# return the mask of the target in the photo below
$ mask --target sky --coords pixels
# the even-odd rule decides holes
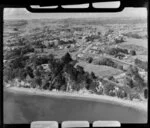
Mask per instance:
[[[143,18],[147,17],[147,12],[146,8],[126,8],[122,11],[121,12],[109,13],[32,13],[27,10],[24,8],[5,8],[4,11],[4,19],[37,19],[48,18],[53,19],[70,18],[88,18],[105,17],[136,17]],[[119,4],[114,4],[114,3],[112,4],[102,4],[104,5],[98,4],[93,5],[96,7],[110,7],[111,5],[115,7],[119,6]],[[84,5],[80,5],[79,8],[82,7],[88,7],[87,4],[82,4]],[[73,6],[69,6],[67,7],[71,7]]]

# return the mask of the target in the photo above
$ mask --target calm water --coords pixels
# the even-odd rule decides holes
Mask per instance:
[[[121,122],[122,123],[138,123],[146,122],[147,120],[147,114],[143,112],[141,112],[132,108],[127,107],[123,107],[119,105],[115,105],[108,103],[92,101],[81,100],[57,97],[44,96],[34,95],[24,94],[26,93],[10,92],[6,90],[4,92],[4,123],[8,124],[9,123],[29,123],[32,121],[40,121],[38,120],[44,121],[51,120],[55,120],[60,122],[66,120],[86,120],[92,122],[96,120],[117,120]]]

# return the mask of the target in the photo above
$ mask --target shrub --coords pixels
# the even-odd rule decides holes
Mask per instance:
[[[133,56],[137,55],[136,54],[136,51],[134,50],[130,50],[130,54]]]
[[[92,79],[96,79],[97,78],[93,72],[91,72],[91,77]]]
[[[114,89],[115,85],[109,82],[106,82],[104,86],[104,94],[109,95],[109,92],[115,89],[115,87]]]
[[[116,44],[124,42],[124,38],[122,37],[118,38],[116,38],[115,41]]]
[[[138,73],[138,68],[135,66],[130,65],[127,70],[126,75],[129,76],[137,75]]]
[[[35,87],[41,87],[42,85],[42,79],[39,77],[35,77],[34,79],[34,83]]]
[[[116,47],[118,48],[112,47],[114,48],[108,48],[106,52],[107,54],[112,55],[117,55],[121,53],[128,54],[128,51],[129,50],[120,48]]]
[[[123,70],[123,66],[118,64],[117,67],[118,69]]]
[[[86,61],[89,63],[92,63],[93,59],[92,57],[88,57],[87,59],[86,57]]]
[[[148,96],[148,89],[145,89],[144,92],[144,98],[146,98],[147,100]]]
[[[73,61],[70,54],[67,52],[61,59],[63,63],[63,64],[67,64],[71,62],[72,61]]]
[[[90,85],[89,86],[89,90],[92,90],[93,92],[97,92],[96,88],[98,85],[98,83],[96,81],[92,80]]]
[[[98,59],[100,60],[95,60],[92,62],[96,65],[103,65],[110,66],[114,68],[117,68],[117,63],[116,63],[109,58],[103,58],[105,57]]]
[[[114,80],[114,77],[113,76],[109,76],[108,79],[109,80]]]
[[[81,66],[77,65],[76,68],[77,71],[83,74],[84,72],[85,74],[84,68]]]
[[[116,96],[116,95],[115,91],[111,90],[109,92],[109,96],[113,96],[112,97]]]
[[[61,91],[66,91],[66,85],[62,85],[60,88]]]
[[[147,62],[142,61],[136,58],[134,62],[137,66],[145,70],[146,72],[148,70],[148,66]]]
[[[123,98],[127,97],[127,93],[122,90],[118,90],[120,91],[117,91],[117,95],[119,98]]]
[[[124,79],[124,84],[130,87],[131,88],[135,87],[134,86],[132,78],[128,76],[127,75]]]
[[[134,86],[139,88],[140,89],[141,89],[146,86],[146,85],[143,78],[138,74],[136,75],[134,75],[133,78],[133,82]]]

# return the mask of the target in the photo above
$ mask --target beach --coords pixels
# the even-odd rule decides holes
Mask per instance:
[[[4,122],[7,123],[12,123],[13,121],[17,123],[28,123],[35,120],[56,120],[62,122],[60,121],[67,120],[86,120],[90,121],[101,120],[116,120],[121,122],[122,123],[146,123],[147,121],[147,104],[145,103],[140,103],[133,101],[129,101],[116,98],[107,96],[102,96],[91,94],[79,94],[62,92],[58,92],[42,91],[37,89],[23,88],[14,87],[4,88]],[[21,118],[18,117],[20,116]]]

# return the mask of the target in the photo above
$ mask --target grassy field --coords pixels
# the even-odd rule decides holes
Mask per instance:
[[[121,72],[122,74],[122,71],[118,69],[113,68],[108,66],[100,65],[89,64],[85,62],[80,62],[76,64],[79,65],[85,68],[84,69],[84,70],[90,73],[93,72],[94,72],[96,76],[102,77],[106,77],[120,74]]]
[[[149,47],[148,46],[147,39],[138,39],[132,38],[128,38],[126,42],[124,43],[127,44],[132,44],[144,47],[145,48]]]
[[[143,55],[147,54],[147,50],[148,44],[147,40],[143,39],[131,39],[133,38],[129,39],[125,42],[119,45],[120,46],[123,48],[125,48],[131,50],[135,50],[137,54],[139,54]]]

